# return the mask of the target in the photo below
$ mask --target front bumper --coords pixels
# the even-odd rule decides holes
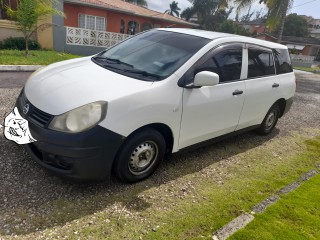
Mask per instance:
[[[48,170],[63,177],[75,180],[89,181],[90,180],[101,180],[110,176],[113,162],[117,152],[124,140],[122,136],[108,130],[100,126],[97,126],[88,131],[78,134],[73,134],[63,133],[46,129],[42,129],[29,122],[29,126],[31,134],[37,141],[29,144],[24,145],[28,153],[42,166]]]
[[[22,92],[17,101],[17,106],[21,115],[28,120],[30,132],[33,137],[38,141],[23,146],[27,151],[41,166],[54,173],[63,177],[80,181],[101,180],[106,178],[111,175],[112,165],[116,155],[125,138],[122,136],[98,125],[86,131],[79,133],[66,133],[48,129],[49,122],[41,125],[41,121],[34,121],[33,117],[35,116],[34,112],[38,111],[31,103],[26,100],[30,107],[34,111],[25,115],[22,110],[21,99]]]

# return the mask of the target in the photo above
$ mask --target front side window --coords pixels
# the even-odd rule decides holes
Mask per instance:
[[[88,29],[100,31],[106,31],[106,19],[103,17],[94,16],[83,14],[79,14],[79,28],[83,28]]]
[[[275,58],[276,68],[276,73],[278,74],[282,74],[286,73],[293,72],[293,70],[289,53],[287,49],[274,49],[273,52]]]
[[[94,62],[106,68],[124,75],[128,75],[137,79],[157,81],[165,78],[169,76],[174,72],[192,56],[210,41],[209,39],[183,34],[159,30],[151,30],[135,36],[99,54],[92,59]]]
[[[222,46],[215,50],[214,51],[211,57],[199,66],[197,68],[196,72],[205,71],[210,71],[218,74],[220,78],[220,83],[225,82],[240,80],[242,65],[242,46],[236,46],[232,47],[230,46]]]
[[[274,62],[272,52],[266,49],[258,48],[249,48],[248,51],[248,78],[253,78],[266,76],[275,74]]]

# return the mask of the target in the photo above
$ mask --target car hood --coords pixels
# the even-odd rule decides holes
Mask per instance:
[[[130,95],[149,88],[152,84],[152,82],[143,81],[124,76],[108,70],[92,62],[90,57],[86,57],[73,60],[65,61],[50,65],[48,67],[41,69],[30,76],[25,86],[25,94],[27,98],[34,106],[43,111],[53,115],[59,115],[73,109],[89,103],[102,100],[109,102],[115,99]]]

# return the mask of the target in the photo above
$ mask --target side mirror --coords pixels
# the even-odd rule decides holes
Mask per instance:
[[[196,87],[209,86],[213,86],[219,84],[219,75],[215,73],[207,71],[204,71],[197,73],[195,76],[193,85]]]

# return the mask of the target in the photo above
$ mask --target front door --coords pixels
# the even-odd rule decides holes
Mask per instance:
[[[202,71],[211,71],[217,73],[221,79],[219,85],[188,89],[184,89],[183,96],[183,108],[180,133],[179,146],[180,149],[227,133],[232,132],[236,129],[242,109],[246,93],[244,80],[241,80],[245,74],[242,73],[243,66],[243,48],[241,44],[227,44],[219,47],[213,50],[200,60],[192,70],[191,76],[194,77],[195,74]]]

